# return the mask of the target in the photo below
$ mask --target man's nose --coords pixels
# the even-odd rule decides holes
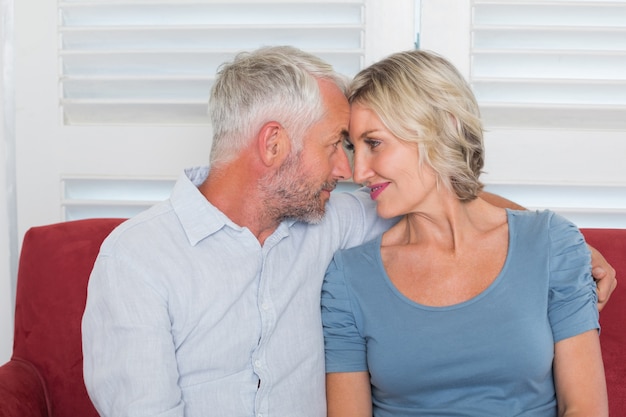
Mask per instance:
[[[337,151],[337,156],[334,168],[333,173],[335,177],[343,179],[348,179],[352,177],[352,173],[349,160],[347,155],[345,151],[342,147],[338,153]]]

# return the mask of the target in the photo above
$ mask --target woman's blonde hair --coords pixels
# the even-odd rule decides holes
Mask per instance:
[[[350,103],[357,103],[373,110],[392,134],[402,140],[418,144],[420,164],[427,164],[437,173],[439,180],[452,189],[461,201],[472,201],[484,188],[479,179],[484,163],[483,131],[478,106],[470,87],[455,67],[445,59],[431,52],[412,50],[394,54],[362,70],[354,79],[349,87],[348,96]]]

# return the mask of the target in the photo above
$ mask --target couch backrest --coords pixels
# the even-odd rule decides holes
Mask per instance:
[[[626,333],[624,329],[626,324],[626,282],[620,282],[614,292],[609,302],[600,314],[601,330],[600,339],[602,347],[609,397],[610,416],[622,416],[626,409]],[[618,279],[626,276],[626,229],[582,229],[583,233],[587,242],[600,251],[616,270]]]
[[[13,358],[27,360],[36,366],[45,382],[52,416],[63,416],[98,417],[96,412],[87,395],[82,376],[82,348],[80,326],[85,304],[88,279],[102,241],[124,219],[89,219],[61,223],[31,228],[24,237],[19,264],[16,303]]]

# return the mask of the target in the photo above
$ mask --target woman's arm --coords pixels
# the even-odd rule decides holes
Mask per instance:
[[[372,403],[370,381],[368,372],[346,372],[344,373],[327,373],[326,378],[326,389],[328,410],[327,417],[372,417]]]
[[[598,330],[591,330],[576,336],[559,341],[555,344],[554,375],[559,415],[561,417],[589,416],[600,417],[608,416],[608,403],[605,378],[598,334]]]

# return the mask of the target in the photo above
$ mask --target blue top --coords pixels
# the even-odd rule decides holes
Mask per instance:
[[[311,225],[291,220],[284,221],[262,245],[249,230],[234,223],[205,199],[196,186],[206,178],[208,168],[187,171],[176,184],[169,199],[123,223],[103,243],[89,282],[87,304],[82,324],[85,384],[100,416],[216,417],[285,416],[325,417],[324,353],[320,311],[321,285],[326,268],[336,250],[356,245],[381,233],[385,225],[377,220],[373,202],[366,192],[332,194],[325,217],[319,224]]]
[[[509,245],[506,261],[499,275],[486,290],[466,302],[446,307],[428,307],[412,301],[401,294],[386,275],[380,256],[381,237],[357,247],[337,252],[328,270],[322,291],[322,312],[326,351],[326,372],[370,371],[374,412],[375,417],[398,416],[557,416],[552,367],[555,342],[599,327],[595,288],[590,269],[590,254],[582,236],[573,224],[552,212],[508,211]]]

